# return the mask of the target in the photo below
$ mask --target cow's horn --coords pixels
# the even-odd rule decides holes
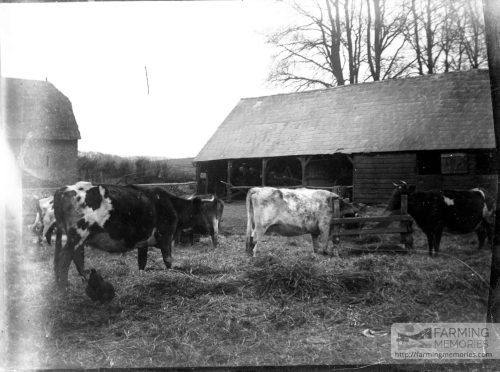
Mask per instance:
[[[215,197],[216,196],[211,195],[213,196],[209,199],[202,199],[203,202],[210,202],[214,201]]]
[[[391,183],[396,187],[400,186],[394,182]]]
[[[400,181],[402,185],[407,186],[407,183],[405,181],[401,180]]]

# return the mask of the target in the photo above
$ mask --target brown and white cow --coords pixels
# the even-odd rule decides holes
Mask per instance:
[[[145,188],[137,186],[95,185],[89,182],[80,182],[64,187],[56,191],[54,195],[54,209],[57,226],[54,266],[57,284],[61,287],[67,287],[69,265],[72,259],[83,277],[83,248],[85,244],[110,252],[125,252],[138,247],[138,261],[140,270],[146,266],[148,246],[156,245],[160,248],[166,268],[170,268],[172,263],[171,252],[171,243],[178,221],[178,217],[168,193],[160,188]],[[66,233],[67,238],[66,244],[62,247],[62,233]]]
[[[256,187],[249,190],[246,200],[247,214],[246,248],[248,254],[256,256],[261,240],[266,232],[275,232],[284,236],[294,236],[308,234],[312,236],[314,252],[318,252],[320,247],[326,255],[329,240],[333,213],[332,207],[334,198],[340,200],[341,217],[355,215],[354,210],[351,204],[341,199],[337,194],[324,190],[316,190],[303,188],[297,189],[281,189],[269,187]]]
[[[56,223],[54,214],[53,201],[53,196],[49,196],[51,197],[41,198],[42,199],[35,198],[34,203],[35,208],[36,212],[35,220],[33,224],[28,227],[37,235],[39,244],[42,244],[43,238],[44,237],[49,245],[51,244],[51,240],[52,234],[55,228]]]

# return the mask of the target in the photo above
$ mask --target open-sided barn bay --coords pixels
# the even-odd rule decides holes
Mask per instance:
[[[64,298],[55,290],[52,266],[53,247],[37,247],[25,226],[20,237],[13,226],[8,230],[7,257],[9,342],[8,367],[41,368],[69,367],[200,366],[254,365],[394,363],[390,356],[390,340],[388,336],[369,338],[362,335],[364,329],[389,330],[393,322],[480,322],[485,321],[491,250],[477,251],[475,236],[443,236],[442,256],[432,259],[428,257],[424,237],[417,228],[415,235],[415,251],[408,254],[352,254],[361,247],[374,247],[397,242],[398,236],[344,239],[340,244],[341,259],[312,254],[310,237],[288,238],[267,236],[263,256],[253,260],[244,253],[245,206],[241,202],[226,205],[219,248],[212,250],[209,237],[191,247],[174,248],[175,270],[165,270],[158,250],[150,251],[147,270],[141,274],[137,269],[137,257],[135,251],[125,255],[111,255],[90,249],[86,249],[86,266],[97,268],[115,287],[118,295],[110,304],[93,303],[84,293],[85,285],[71,267],[70,290]],[[367,214],[378,214],[380,209],[371,207]]]

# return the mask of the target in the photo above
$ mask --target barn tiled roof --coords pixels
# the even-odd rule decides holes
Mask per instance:
[[[361,84],[304,92],[242,99],[219,127],[195,159],[196,162],[223,159],[273,157],[277,156],[375,152],[387,152],[421,150],[464,149],[495,148],[489,77],[487,70],[465,71]]]
[[[7,137],[13,139],[24,139],[28,137],[35,139],[50,139],[73,140],[80,139],[80,134],[69,99],[56,88],[50,82],[12,78],[2,78],[0,83],[2,106],[5,111],[4,121],[5,120]]]

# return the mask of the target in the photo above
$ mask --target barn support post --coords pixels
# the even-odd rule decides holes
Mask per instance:
[[[305,186],[307,185],[307,175],[306,177],[307,166],[309,163],[312,157],[313,156],[304,157],[306,156],[301,156],[297,158],[299,160],[301,164],[302,174],[301,181],[302,179],[302,185]]]
[[[267,180],[266,174],[267,172],[267,164],[269,160],[270,159],[263,158],[262,161],[262,172],[261,174],[262,186],[266,186]]]
[[[196,179],[195,177],[196,183],[196,192],[198,195],[201,191],[201,177],[200,179],[201,171],[201,165],[198,163],[196,163],[195,171]]]
[[[226,186],[227,194],[226,193],[227,198],[227,202],[231,203],[230,202],[232,201],[231,196],[231,183],[232,165],[232,161],[231,159],[227,161],[227,182]]]
[[[413,249],[412,221],[400,221],[400,227],[407,230],[400,234],[402,243],[406,249]],[[408,215],[408,195],[401,195],[401,215]]]
[[[209,182],[208,171],[205,171],[204,174],[205,175],[204,182],[204,194],[208,194],[208,186]],[[216,191],[214,188],[214,195],[216,195]]]

